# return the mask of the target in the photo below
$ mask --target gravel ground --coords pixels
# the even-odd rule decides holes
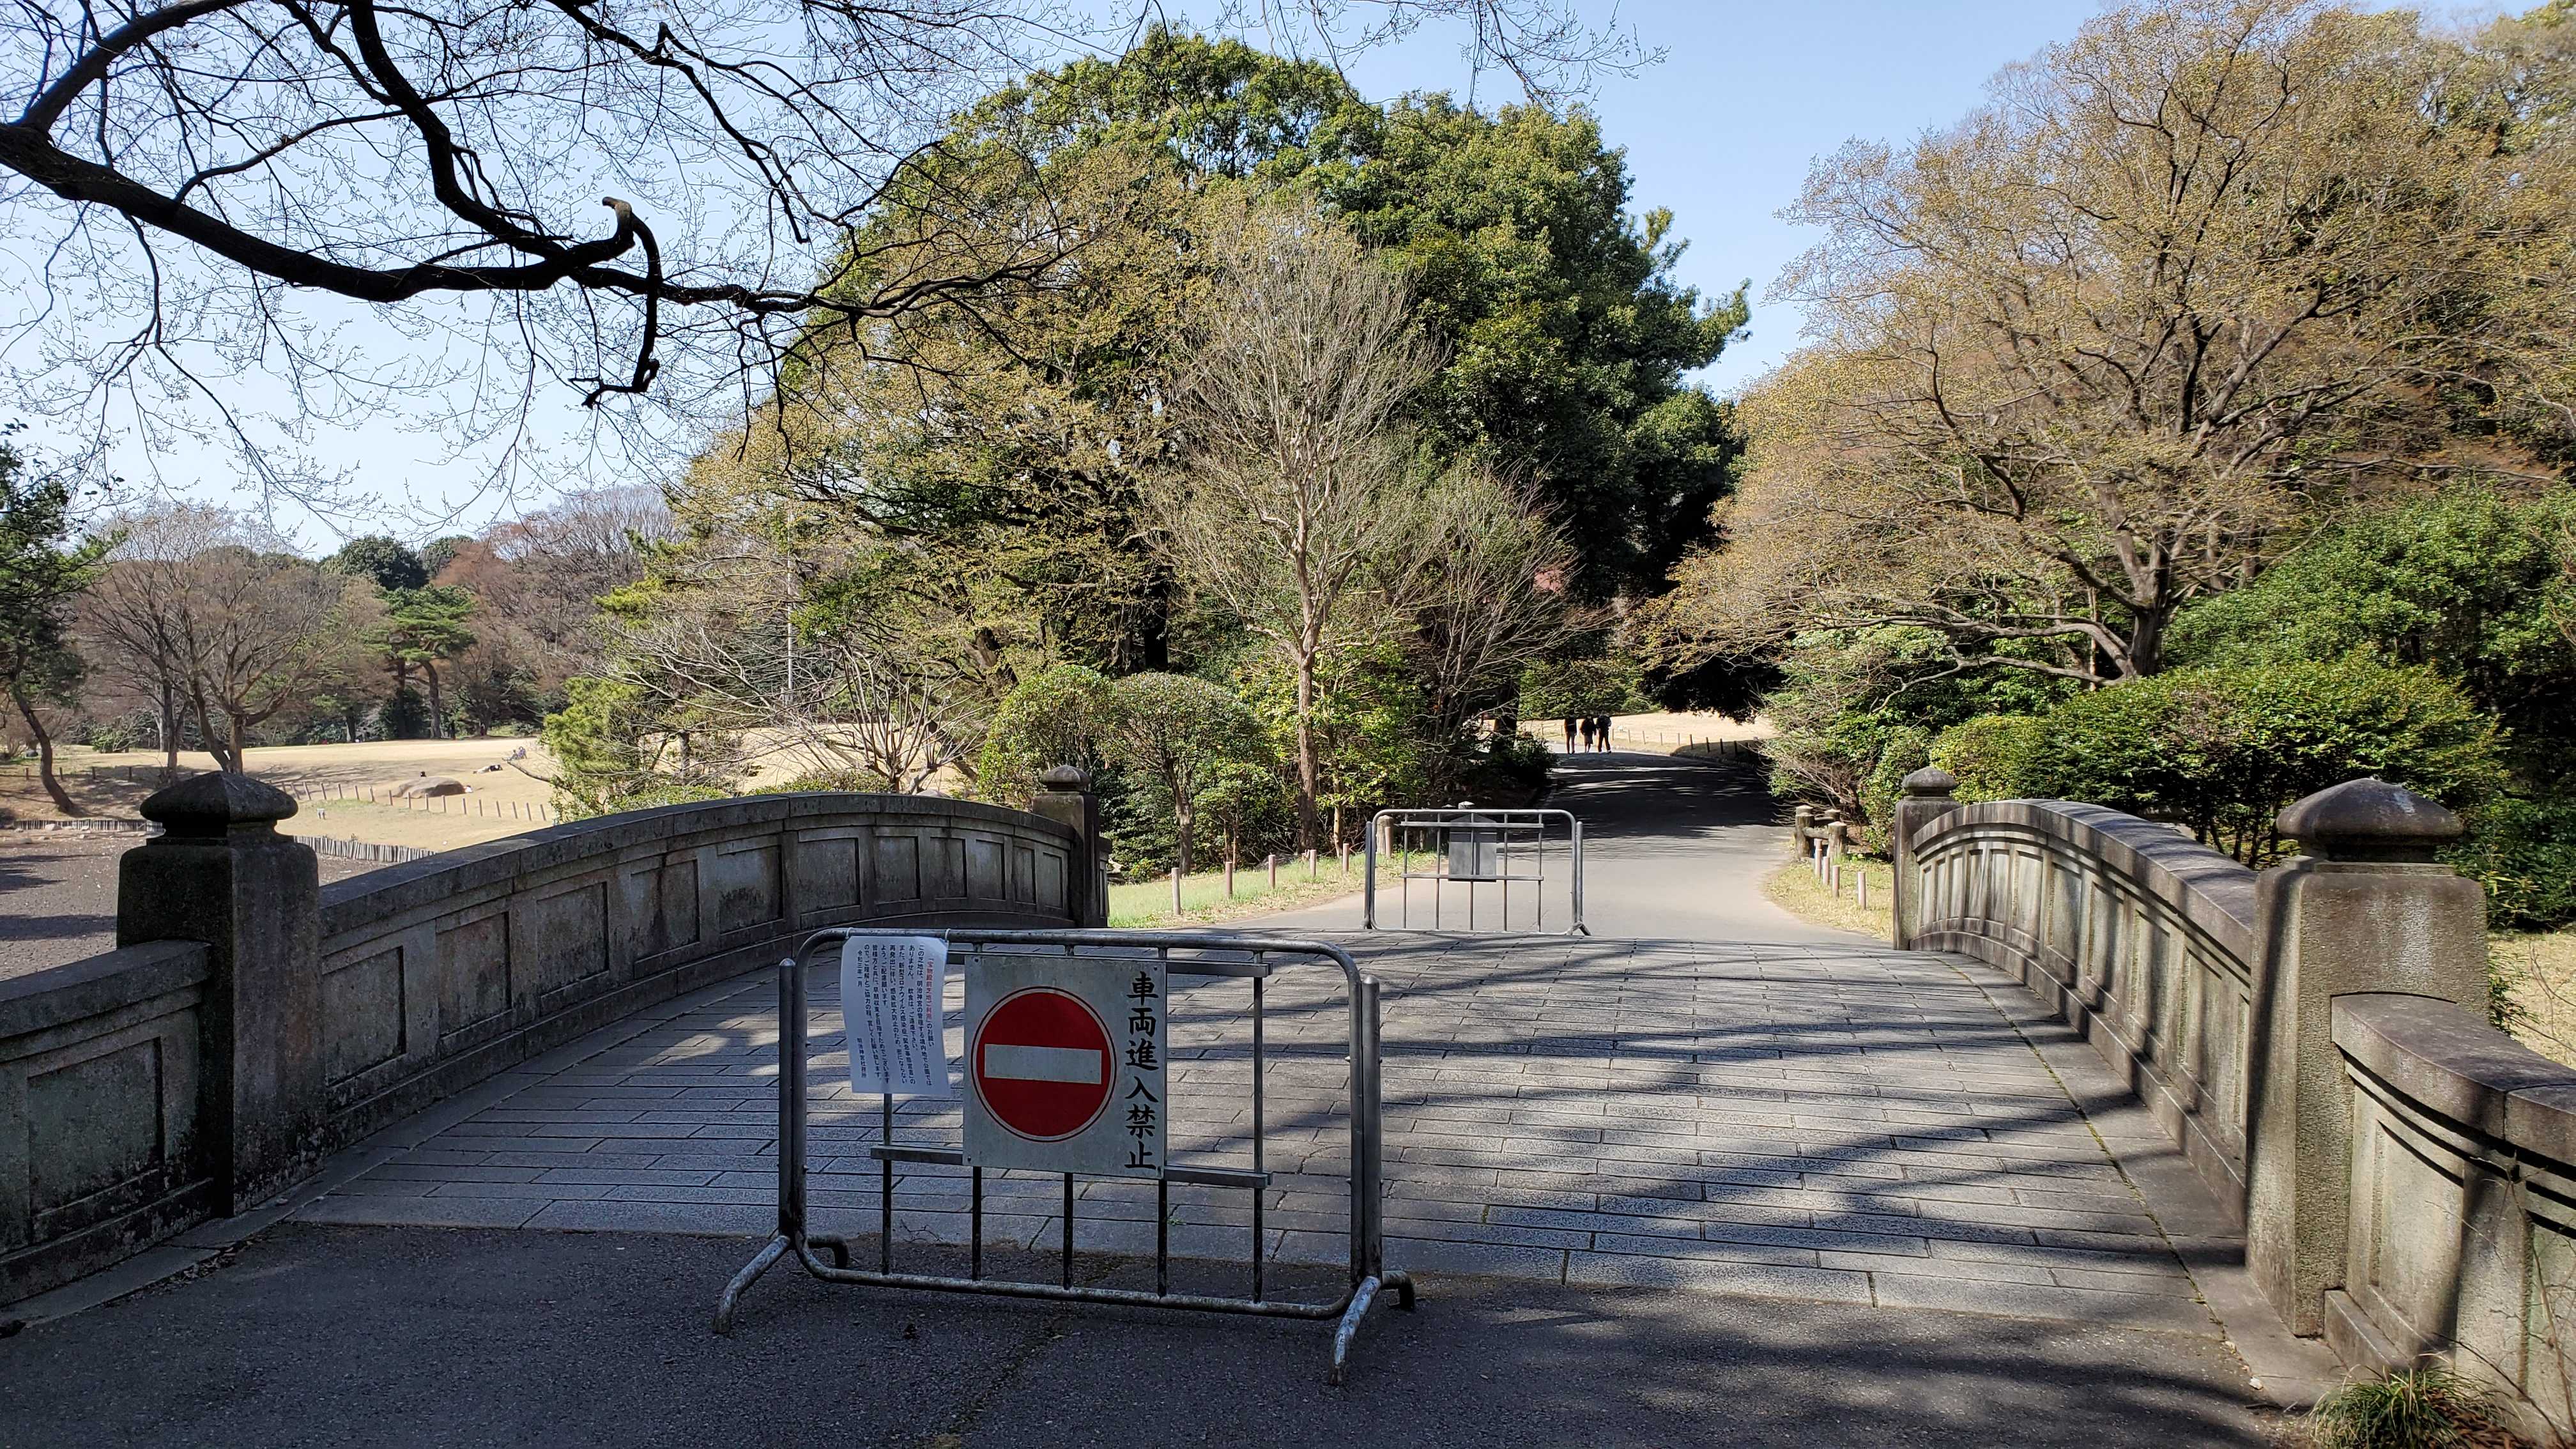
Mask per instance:
[[[46,831],[0,833],[0,980],[64,964],[113,948],[118,862],[124,852],[142,841],[132,834]],[[322,856],[320,866],[323,881],[340,880],[374,867],[367,863]]]

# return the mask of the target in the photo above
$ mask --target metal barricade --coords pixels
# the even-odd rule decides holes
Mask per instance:
[[[742,1296],[772,1265],[791,1254],[812,1276],[831,1282],[1136,1306],[1156,1306],[1337,1323],[1326,1382],[1341,1383],[1351,1343],[1374,1301],[1391,1289],[1400,1308],[1413,1308],[1416,1289],[1409,1275],[1384,1268],[1379,982],[1360,973],[1350,954],[1331,944],[1233,934],[1090,930],[927,930],[832,928],[814,933],[778,967],[780,1025],[778,1223],[773,1237],[724,1288],[714,1315],[715,1332],[731,1333]],[[881,1098],[879,1140],[868,1154],[879,1164],[877,1267],[853,1268],[847,1238],[809,1233],[807,1207],[808,1021],[806,973],[816,948],[852,938],[933,937],[963,953],[968,973],[988,957],[1022,962],[1057,951],[1069,957],[1159,959],[1169,977],[1248,981],[1251,1076],[1249,1110],[1250,1167],[1165,1165],[1156,1179],[1155,1289],[1150,1291],[1074,1283],[1076,1173],[1063,1173],[1060,1268],[1056,1283],[989,1278],[984,1273],[984,1167],[969,1167],[968,1277],[896,1271],[894,1262],[895,1164],[965,1166],[965,1150],[897,1144],[893,1096]],[[1329,964],[1341,972],[1349,993],[1349,1125],[1351,1158],[1348,1287],[1329,1303],[1274,1299],[1265,1295],[1266,1196],[1271,1179],[1265,1151],[1266,986],[1278,969]],[[1171,1183],[1245,1189],[1252,1194],[1247,1296],[1239,1297],[1170,1291]]]
[[[1566,920],[1558,933],[1589,935],[1584,916],[1582,823],[1571,811],[1543,808],[1480,808],[1462,805],[1456,808],[1383,810],[1373,817],[1366,844],[1364,927],[1380,929],[1380,862],[1391,855],[1397,899],[1398,929],[1547,932],[1551,858],[1563,858]],[[1430,920],[1425,926],[1412,920],[1412,884],[1429,882]],[[1520,928],[1513,922],[1513,885],[1522,885],[1521,900],[1529,904],[1529,925]],[[1447,898],[1463,893],[1463,925],[1457,924],[1458,910]],[[1561,826],[1562,835],[1552,855],[1551,836]]]

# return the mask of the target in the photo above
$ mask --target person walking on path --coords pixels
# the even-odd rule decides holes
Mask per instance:
[[[1597,716],[1592,722],[1596,748],[1602,752],[1610,752],[1611,716]]]
[[[1563,727],[1565,746],[1565,752],[1572,753],[1575,749],[1577,733],[1577,720],[1572,717],[1568,717],[1563,720]]]

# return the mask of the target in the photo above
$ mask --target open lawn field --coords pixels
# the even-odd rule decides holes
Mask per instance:
[[[532,739],[478,738],[267,747],[247,751],[250,773],[296,796],[303,808],[283,826],[291,834],[331,836],[442,850],[553,824],[551,787],[540,778],[553,768],[541,745]],[[63,752],[57,762],[68,790],[89,815],[134,818],[165,758],[157,751],[107,753],[75,748]],[[62,819],[36,780],[32,765],[0,767],[0,809],[20,820]],[[424,776],[453,777],[468,786],[469,795],[403,805],[364,802],[369,795],[381,802],[402,782]],[[192,772],[216,768],[211,755],[182,751],[179,767]],[[508,757],[523,749],[519,767],[514,769]]]

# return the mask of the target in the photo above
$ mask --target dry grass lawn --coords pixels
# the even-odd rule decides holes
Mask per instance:
[[[1839,894],[1829,890],[1804,861],[1785,864],[1765,879],[1765,894],[1769,899],[1810,924],[1870,935],[1882,941],[1892,938],[1892,869],[1887,862],[1854,858],[1845,860]],[[1858,904],[1862,880],[1867,880],[1868,905]]]
[[[288,832],[442,850],[512,835],[553,824],[552,758],[535,738],[479,738],[256,747],[246,753],[250,773],[295,795],[303,808],[282,827]],[[165,758],[157,751],[100,752],[72,746],[58,755],[58,771],[77,804],[90,816],[134,818]],[[39,821],[63,818],[36,781],[32,764],[0,766],[0,818]],[[470,793],[405,804],[390,801],[391,789],[421,776],[457,778]],[[805,764],[782,753],[753,767],[752,778],[802,774]],[[179,767],[192,772],[216,768],[211,755],[182,751]]]
[[[2521,1016],[2513,1025],[2513,1035],[2535,1050],[2565,1065],[2576,1066],[2576,929],[2550,933],[2494,935],[2490,940],[2490,958],[2510,984],[2512,999]]]
[[[251,774],[297,796],[302,809],[282,827],[293,834],[330,836],[445,850],[552,824],[551,786],[507,764],[513,750],[527,751],[519,764],[541,776],[551,771],[551,760],[533,739],[479,738],[266,747],[249,749],[246,761]],[[64,782],[77,803],[91,815],[132,818],[152,788],[148,773],[163,764],[159,751],[108,753],[73,747],[57,758]],[[28,767],[0,767],[0,809],[21,820],[61,819]],[[367,794],[383,801],[394,787],[419,776],[452,777],[467,785],[470,794],[403,806],[363,803]],[[179,758],[182,770],[215,769],[211,755],[184,751]],[[140,777],[128,780],[111,773],[122,766]]]

